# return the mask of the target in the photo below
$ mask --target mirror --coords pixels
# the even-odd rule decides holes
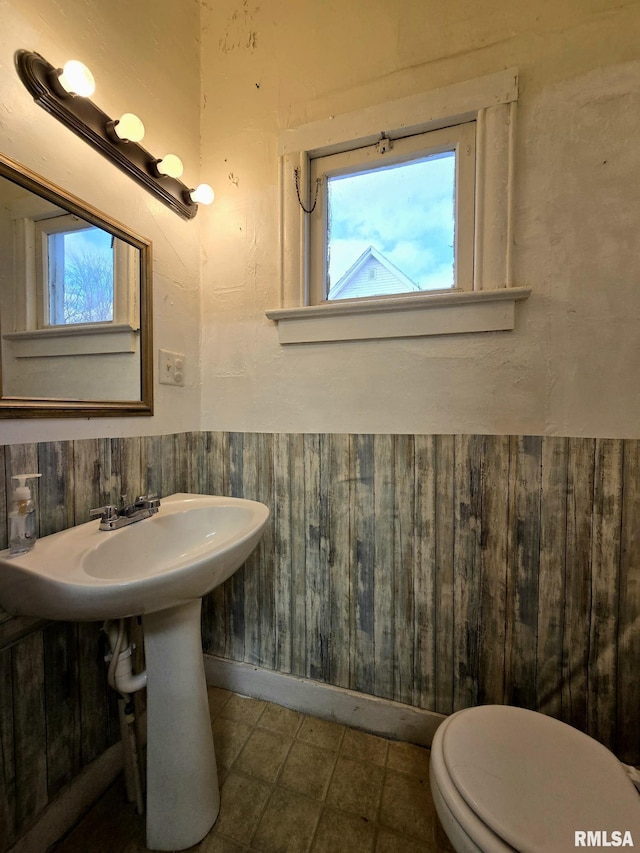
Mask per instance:
[[[0,418],[37,417],[97,417],[153,414],[151,244],[114,220],[17,163],[0,154]]]

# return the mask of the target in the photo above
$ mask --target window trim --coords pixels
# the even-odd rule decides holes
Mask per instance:
[[[2,340],[11,342],[11,352],[14,358],[35,358],[53,356],[68,356],[125,353],[132,353],[136,351],[138,330],[127,323],[106,323],[82,324],[68,324],[37,329],[7,332],[2,335]]]
[[[77,328],[82,327],[87,335],[105,323],[118,324],[128,324],[134,328],[138,328],[136,284],[139,279],[139,271],[137,265],[137,258],[131,250],[133,246],[125,241],[72,213],[62,211],[58,215],[27,219],[28,227],[25,231],[32,230],[35,256],[34,274],[35,300],[35,327],[25,323],[25,330],[43,331],[51,328],[73,325]],[[70,324],[49,322],[50,311],[48,279],[47,252],[48,239],[51,235],[86,230],[92,228],[97,228],[110,236],[113,242],[113,320],[98,321]],[[29,288],[29,277],[25,275],[26,283]],[[25,252],[29,252],[28,245]]]
[[[78,214],[60,207],[42,198],[29,197],[27,205],[22,200],[12,205],[9,218],[13,221],[15,251],[13,273],[14,303],[13,331],[33,333],[34,338],[58,327],[45,322],[47,314],[44,292],[43,243],[48,232],[47,223],[60,223],[64,218],[78,219]],[[140,247],[114,231],[109,231],[102,225],[86,219],[84,224],[105,231],[114,239],[114,309],[113,320],[107,322],[119,327],[128,327],[134,331],[140,331],[140,300],[139,293],[140,271]],[[96,330],[99,336],[104,323],[74,323],[75,335],[83,334],[90,336]],[[51,232],[58,230],[54,225]],[[97,351],[101,351],[99,343]]]
[[[456,284],[453,289],[470,290],[473,286],[473,253],[475,173],[475,122],[467,122],[418,134],[398,135],[391,141],[392,147],[383,154],[376,155],[370,146],[310,159],[310,177],[312,185],[320,178],[317,207],[309,219],[309,249],[308,288],[310,305],[319,305],[328,300],[325,294],[328,220],[328,178],[343,174],[357,173],[362,165],[371,170],[374,164],[379,167],[409,163],[436,153],[451,151],[455,152],[455,204],[457,213],[455,231]]]
[[[310,305],[308,274],[308,218],[298,203],[293,171],[299,170],[300,188],[309,187],[310,159],[375,143],[382,131],[391,138],[476,121],[476,186],[473,291],[464,293],[427,293],[410,295],[410,305],[418,309],[411,336],[514,329],[514,304],[530,296],[530,288],[513,287],[511,265],[514,133],[518,83],[517,69],[512,69],[287,130],[280,137],[280,176],[281,248],[280,262],[281,306],[265,315],[277,324],[281,344],[287,343],[406,336],[399,329],[397,334],[381,334],[399,310],[406,315],[408,306],[396,310],[391,299],[380,297],[345,306],[346,302]],[[430,309],[443,307],[447,299],[447,313],[455,315],[441,331],[434,331],[433,317],[442,319],[444,313]],[[495,316],[488,321],[486,309],[492,304]],[[497,305],[510,305],[509,311],[495,311]],[[326,327],[318,338],[318,323]]]
[[[280,344],[313,343],[340,341],[432,336],[476,332],[512,330],[515,326],[515,304],[528,298],[532,290],[527,287],[513,287],[474,292],[468,291],[426,292],[400,296],[327,302],[317,305],[267,311],[267,316],[278,324]]]

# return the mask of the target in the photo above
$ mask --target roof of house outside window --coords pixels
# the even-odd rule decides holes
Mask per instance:
[[[420,287],[403,273],[373,246],[369,246],[343,275],[339,280],[330,290],[327,298],[331,300],[340,299],[370,297],[420,291]]]

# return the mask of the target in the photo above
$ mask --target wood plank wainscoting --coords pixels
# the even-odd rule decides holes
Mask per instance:
[[[629,763],[640,764],[640,442],[633,440],[516,436],[289,434],[197,432],[158,436],[10,445],[0,448],[5,483],[0,490],[0,544],[6,543],[6,503],[10,474],[34,470],[44,474],[37,487],[42,535],[88,520],[88,510],[127,493],[187,491],[226,494],[261,500],[270,506],[273,518],[262,543],[242,569],[206,599],[202,616],[205,653],[350,689],[444,714],[477,703],[504,702],[541,710],[589,732]],[[42,624],[3,616],[0,626],[0,853],[10,848],[66,784],[117,738],[115,706],[106,689],[97,644],[98,625]]]

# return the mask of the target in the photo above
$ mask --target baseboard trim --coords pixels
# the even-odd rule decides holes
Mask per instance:
[[[123,769],[122,743],[118,742],[109,748],[90,764],[85,767],[51,802],[37,818],[35,822],[7,853],[42,853],[63,836],[88,810],[111,785]]]
[[[204,661],[206,680],[209,685],[226,689],[255,698],[266,700],[300,712],[331,720],[389,738],[402,740],[429,747],[436,729],[445,717],[440,714],[393,701],[303,678],[262,668],[252,665],[205,654]]]

